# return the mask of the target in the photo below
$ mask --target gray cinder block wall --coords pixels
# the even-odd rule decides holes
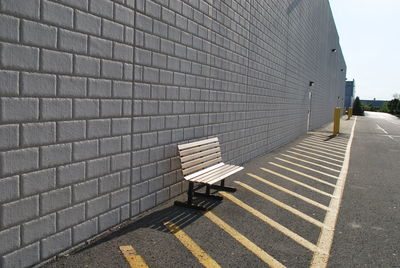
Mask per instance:
[[[113,226],[185,191],[186,186],[179,171],[176,144],[217,135],[222,143],[223,155],[226,162],[241,164],[288,142],[306,132],[308,110],[311,106],[310,128],[315,128],[332,120],[332,109],[343,99],[346,68],[328,1],[322,0],[117,0],[0,0],[0,267],[25,267],[45,260]]]

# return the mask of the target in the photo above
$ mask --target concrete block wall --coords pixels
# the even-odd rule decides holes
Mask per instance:
[[[324,0],[184,0],[0,0],[0,267],[25,267],[45,260],[123,221],[155,206],[185,191],[186,186],[180,173],[176,144],[214,136],[220,137],[224,160],[230,163],[241,164],[284,144],[305,133],[308,110],[311,104],[310,128],[315,128],[332,120],[332,111],[344,94],[345,65],[328,1]],[[312,91],[311,103],[308,96]]]

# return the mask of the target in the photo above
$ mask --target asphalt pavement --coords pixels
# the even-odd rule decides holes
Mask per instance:
[[[400,267],[400,119],[388,114],[367,112],[364,117],[358,117],[351,153],[350,166],[336,229],[332,251],[329,263],[331,267]]]
[[[45,265],[45,267],[134,267],[141,264],[151,267],[313,267],[394,267],[399,266],[399,193],[400,119],[369,114],[365,117],[354,117],[350,120],[341,119],[341,134],[331,137],[332,125],[313,131],[289,144],[245,164],[242,171],[231,176],[225,184],[238,188],[236,193],[218,193],[224,196],[224,201],[196,200],[199,204],[211,208],[207,213],[175,206],[171,200],[133,219],[130,224],[78,250]],[[121,251],[120,246],[129,246],[133,250]],[[176,199],[183,200],[187,197],[183,195]]]

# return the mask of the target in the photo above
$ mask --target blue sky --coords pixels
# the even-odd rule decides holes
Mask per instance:
[[[393,94],[400,93],[400,0],[330,0],[330,3],[340,38],[340,42],[346,62],[347,68],[347,78],[350,80],[355,79],[356,83],[356,95],[363,99],[375,99],[389,100],[393,98]]]

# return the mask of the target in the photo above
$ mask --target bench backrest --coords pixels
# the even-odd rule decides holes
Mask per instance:
[[[178,145],[178,147],[180,158],[182,170],[184,176],[188,175],[200,170],[204,169],[222,162],[220,147],[220,145],[217,137],[213,138],[190,143]]]

